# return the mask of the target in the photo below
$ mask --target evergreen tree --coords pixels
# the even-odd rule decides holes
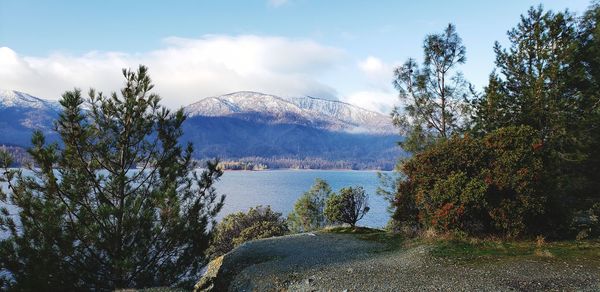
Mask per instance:
[[[596,2],[584,15],[581,21],[580,26],[579,34],[577,39],[578,47],[575,57],[576,63],[574,67],[579,71],[573,73],[575,83],[574,85],[579,91],[581,95],[581,105],[583,109],[583,122],[577,129],[580,139],[584,141],[586,157],[585,161],[582,165],[581,173],[587,178],[587,184],[584,188],[589,198],[593,198],[592,202],[584,202],[585,205],[590,206],[595,202],[600,201],[600,24],[600,2]]]
[[[193,145],[182,146],[178,143],[185,118],[182,110],[172,112],[159,105],[160,97],[150,92],[153,87],[146,67],[140,66],[136,72],[124,69],[125,85],[120,94],[112,93],[109,97],[90,89],[88,104],[77,89],[65,93],[60,101],[62,112],[56,126],[63,144],[47,144],[39,131],[33,135],[30,153],[36,166],[26,171],[8,169],[11,160],[3,153],[2,165],[5,169],[3,180],[9,182],[10,190],[1,197],[2,203],[18,207],[18,213],[13,216],[4,210],[0,222],[3,231],[9,230],[9,237],[0,242],[0,261],[4,274],[4,283],[15,290],[58,291],[85,290],[106,290],[190,284],[197,279],[201,267],[207,261],[204,252],[208,246],[214,219],[222,206],[224,197],[216,194],[213,184],[222,174],[215,162],[207,163],[205,170],[198,174],[196,164],[192,159]]]
[[[530,8],[526,15],[522,15],[520,23],[507,33],[511,45],[508,49],[502,48],[497,41],[494,47],[497,70],[491,74],[489,83],[482,98],[477,101],[476,120],[476,131],[487,132],[503,127],[515,125],[527,125],[538,131],[545,144],[552,143],[553,147],[566,149],[576,143],[568,137],[569,130],[580,121],[581,108],[578,103],[580,100],[576,90],[570,84],[570,75],[573,71],[572,62],[576,46],[576,24],[572,15],[568,12],[559,12],[545,11],[540,7]]]
[[[328,183],[324,180],[317,178],[314,184],[309,191],[304,193],[296,202],[294,206],[294,210],[288,215],[288,222],[292,231],[297,232],[304,232],[323,228],[327,223],[324,213],[325,200],[332,195],[332,190]]]
[[[439,138],[446,138],[466,125],[466,119],[469,108],[467,98],[471,92],[469,83],[465,81],[461,73],[456,70],[457,65],[466,63],[466,50],[453,24],[449,24],[442,34],[434,34],[427,36],[424,42],[424,61],[421,68],[414,59],[409,59],[401,66],[394,70],[395,79],[393,83],[399,92],[399,97],[405,105],[403,109],[395,108],[392,113],[394,124],[401,129],[406,138],[401,144],[404,149],[411,152],[419,152]]]

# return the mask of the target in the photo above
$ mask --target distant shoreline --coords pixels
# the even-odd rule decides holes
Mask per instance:
[[[393,172],[393,170],[370,169],[307,169],[287,168],[273,168],[275,169],[253,170],[246,170],[228,169],[222,170],[225,172],[259,172],[280,171],[333,171],[337,171],[342,172],[346,171],[367,172]]]

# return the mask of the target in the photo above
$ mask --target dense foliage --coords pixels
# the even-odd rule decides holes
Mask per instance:
[[[280,213],[272,211],[270,207],[257,206],[249,209],[248,213],[238,212],[226,216],[222,221],[217,224],[213,238],[208,253],[213,257],[217,257],[226,253],[245,242],[251,240],[285,235],[288,231],[287,223]]]
[[[326,200],[333,194],[331,188],[327,182],[321,179],[317,179],[309,191],[305,192],[296,202],[293,210],[288,216],[288,223],[292,232],[303,232],[321,229],[327,225],[328,223],[324,213],[325,205]]]
[[[0,265],[5,288],[38,291],[107,290],[188,284],[197,279],[200,269],[206,262],[205,251],[209,244],[211,227],[225,197],[216,195],[213,184],[223,173],[216,168],[216,163],[208,163],[205,170],[198,174],[196,164],[191,160],[193,149],[191,145],[181,146],[178,141],[182,134],[181,126],[185,118],[182,110],[172,112],[159,105],[160,97],[150,92],[153,87],[145,66],[140,66],[137,72],[123,70],[126,85],[119,93],[112,93],[109,97],[90,89],[89,100],[83,99],[80,90],[67,91],[60,101],[62,112],[56,126],[62,140],[61,144],[48,144],[40,131],[34,134],[32,140],[33,147],[28,150],[36,166],[26,171],[7,168],[12,160],[7,153],[2,152],[1,166],[5,168],[2,182],[9,182],[10,190],[0,193],[1,203],[17,207],[11,215],[5,207],[0,218],[0,229],[9,234],[0,244]]]
[[[327,219],[328,220],[333,223],[344,223],[348,224],[352,227],[355,227],[356,223],[363,218],[365,214],[369,211],[368,200],[368,196],[362,187],[359,186],[355,187],[347,187],[343,188],[337,193],[333,193],[326,199],[325,204],[324,214]]]
[[[414,157],[401,163],[400,170],[404,176],[396,185],[394,221],[414,229],[433,228],[444,231],[459,230],[473,235],[490,234],[509,236],[543,235],[553,237],[575,237],[582,238],[596,234],[598,229],[597,208],[600,198],[600,96],[599,91],[600,69],[600,5],[595,4],[579,19],[567,11],[561,12],[544,11],[541,7],[531,8],[516,27],[508,32],[509,45],[506,49],[495,43],[496,68],[490,76],[488,87],[471,103],[471,117],[465,116],[468,127],[454,131],[453,135],[429,141],[429,147],[420,147]]]
[[[537,232],[544,225],[539,216],[545,213],[546,192],[544,192],[543,161],[544,150],[538,147],[540,141],[533,129],[528,126],[503,128],[480,138],[454,136],[447,140],[435,144],[427,151],[420,153],[402,165],[402,171],[407,177],[398,184],[397,208],[394,218],[398,221],[411,226],[431,227],[441,231],[463,231],[473,235],[482,234],[501,234],[509,236],[516,236],[530,231]]]

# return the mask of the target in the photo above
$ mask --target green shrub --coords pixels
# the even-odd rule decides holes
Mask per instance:
[[[288,231],[286,220],[282,216],[282,214],[271,210],[270,206],[258,206],[249,209],[248,213],[239,212],[228,215],[219,223],[216,226],[214,235],[208,253],[213,257],[217,257],[226,253],[245,242],[251,240],[285,235]]]
[[[406,178],[399,183],[395,211],[393,219],[402,222],[417,221],[421,229],[433,228],[439,231],[461,231],[470,234],[494,234],[512,237],[537,232],[543,223],[538,216],[546,210],[546,196],[543,172],[543,145],[538,138],[538,133],[528,126],[501,128],[481,138],[455,136],[447,140],[441,141],[425,151],[406,161],[401,168]]]
[[[356,222],[363,218],[365,214],[369,211],[368,202],[368,197],[362,187],[347,187],[341,189],[338,194],[333,194],[326,200],[324,214],[328,220],[334,223],[347,223],[352,227],[356,226]]]
[[[325,200],[332,194],[332,190],[327,182],[321,179],[316,179],[315,183],[309,191],[304,193],[296,202],[294,206],[294,210],[288,215],[288,224],[292,232],[303,232],[315,230],[325,227],[328,223],[324,213]]]

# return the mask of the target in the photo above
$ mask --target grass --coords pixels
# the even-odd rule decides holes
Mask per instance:
[[[344,234],[350,234],[355,235],[358,239],[376,242],[384,245],[384,249],[379,249],[375,251],[376,253],[380,252],[384,252],[398,250],[404,246],[404,239],[401,235],[393,233],[387,232],[384,230],[365,227],[331,227],[323,229],[323,232],[327,233]]]
[[[443,240],[433,241],[433,247],[431,253],[434,256],[462,260],[481,260],[524,257],[553,258],[564,260],[568,259],[571,260],[583,259],[588,260],[600,260],[600,241],[567,241],[549,242],[540,244],[535,241],[526,240],[522,241],[511,241],[489,240],[474,239],[470,240]]]
[[[552,258],[562,260],[591,260],[600,262],[600,240],[576,241],[565,241],[547,242],[535,240],[527,240],[511,241],[495,239],[480,239],[476,238],[456,239],[441,238],[425,239],[420,238],[412,239],[407,239],[400,235],[388,232],[384,230],[364,227],[329,227],[321,232],[340,234],[353,234],[359,239],[382,243],[386,247],[375,252],[392,251],[422,245],[432,246],[431,255],[437,257],[465,261],[472,261],[498,259],[525,258]]]

